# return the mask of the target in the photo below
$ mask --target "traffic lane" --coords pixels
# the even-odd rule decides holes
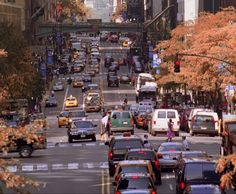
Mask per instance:
[[[64,171],[60,172],[40,173],[28,174],[28,177],[38,180],[41,182],[41,186],[40,186],[39,190],[32,190],[31,189],[32,193],[45,194],[61,194],[59,193],[64,194],[66,193],[71,194],[93,194],[97,193],[102,194],[109,194],[111,193],[110,188],[110,177],[109,177],[106,169],[101,169],[103,170],[97,169],[99,170],[73,170],[66,172]]]
[[[46,108],[45,106],[45,102],[43,102],[42,107],[43,105],[42,109],[42,113],[43,111],[46,116],[49,115],[56,115],[61,111],[64,101],[64,97],[67,89],[67,85],[65,81],[63,81],[64,85],[64,90],[62,91],[58,91],[54,92],[54,94],[57,100],[57,107],[48,107]],[[50,91],[52,91],[52,88],[50,88]],[[57,80],[52,81],[54,82]]]
[[[62,166],[62,168],[66,170],[69,169],[69,164],[76,164],[81,168],[104,168],[104,165],[107,169],[107,153],[108,149],[103,142],[98,141],[96,142],[84,141],[82,142],[76,142],[71,144],[65,143],[58,144],[53,147],[43,150],[38,150],[32,153],[32,157],[28,158],[20,158],[18,153],[10,154],[6,156],[1,157],[7,160],[14,158],[19,160],[19,164],[16,164],[15,166],[19,172],[28,171],[23,169],[32,167],[32,171],[45,171],[43,170],[50,171],[57,164]],[[42,165],[45,166],[46,167],[42,167]]]

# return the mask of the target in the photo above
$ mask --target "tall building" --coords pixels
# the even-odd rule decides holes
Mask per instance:
[[[6,22],[11,23],[21,31],[25,31],[26,27],[26,23],[25,4],[25,0],[0,0],[0,22]]]
[[[102,19],[102,22],[110,22],[112,15],[112,14],[114,11],[114,1],[112,0],[85,0],[84,2],[86,6],[90,8],[90,18],[88,19]]]
[[[127,16],[128,20],[132,21],[133,22],[144,22],[144,0],[128,0],[126,1],[127,7]]]

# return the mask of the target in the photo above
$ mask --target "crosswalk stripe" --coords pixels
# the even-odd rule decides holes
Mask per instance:
[[[24,171],[29,172],[34,171],[34,166],[32,165],[23,165],[22,168],[23,173]]]

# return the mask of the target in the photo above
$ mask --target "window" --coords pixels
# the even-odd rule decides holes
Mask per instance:
[[[164,111],[159,111],[157,117],[160,118],[166,118],[166,112]]]
[[[143,144],[142,144],[141,140],[137,139],[125,139],[123,140],[122,140],[118,141],[120,140],[115,141],[113,148],[116,149],[122,149],[137,148],[143,148]]]
[[[83,111],[80,111],[76,112],[71,112],[69,113],[69,117],[72,117],[70,118],[75,117],[85,117],[85,112]]]
[[[137,165],[133,166],[122,166],[119,170],[119,174],[120,172],[123,173],[134,173],[132,172],[139,173],[149,173],[147,166],[140,166]]]
[[[201,181],[202,179],[202,163],[188,163],[190,164],[186,164],[185,171],[186,172],[185,175],[185,179],[189,181]]]
[[[176,118],[175,112],[173,111],[168,111],[167,114],[167,118],[172,119],[172,118]]]
[[[72,128],[93,128],[93,124],[91,122],[87,121],[79,121],[77,122],[73,122]]]
[[[154,187],[149,179],[150,178],[132,177],[130,178],[126,178],[122,180],[118,186],[118,189],[117,190],[135,189],[152,189]]]
[[[236,135],[236,123],[231,123],[233,124],[228,124],[228,128],[231,134],[232,133]]]
[[[203,163],[202,165],[203,173],[202,171],[203,175],[203,179],[207,181],[212,181],[219,182],[220,180],[220,176],[218,174],[217,175],[215,171],[216,167],[215,163]]]
[[[130,160],[150,160],[152,161],[156,159],[156,156],[154,152],[146,151],[138,151],[136,152],[129,152],[128,155],[127,159]]]

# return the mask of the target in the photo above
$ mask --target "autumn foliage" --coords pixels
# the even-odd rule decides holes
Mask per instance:
[[[177,74],[174,73],[173,68],[173,63],[176,58],[176,54],[180,53],[189,54],[195,54],[212,57],[229,62],[231,64],[236,64],[236,12],[233,8],[229,8],[216,14],[206,13],[202,13],[197,20],[183,24],[181,24],[171,32],[171,39],[164,41],[157,45],[156,50],[163,50],[161,53],[161,57],[165,59],[165,63],[161,64],[162,71],[162,75],[159,80],[159,84],[164,84],[169,82],[186,83],[189,88],[204,91],[211,91],[215,89],[215,82],[219,83],[219,87],[222,89],[230,83],[235,85],[235,75],[236,69],[234,65],[225,64],[220,61],[202,57],[186,56],[179,56],[179,60],[181,61],[181,72]]]

